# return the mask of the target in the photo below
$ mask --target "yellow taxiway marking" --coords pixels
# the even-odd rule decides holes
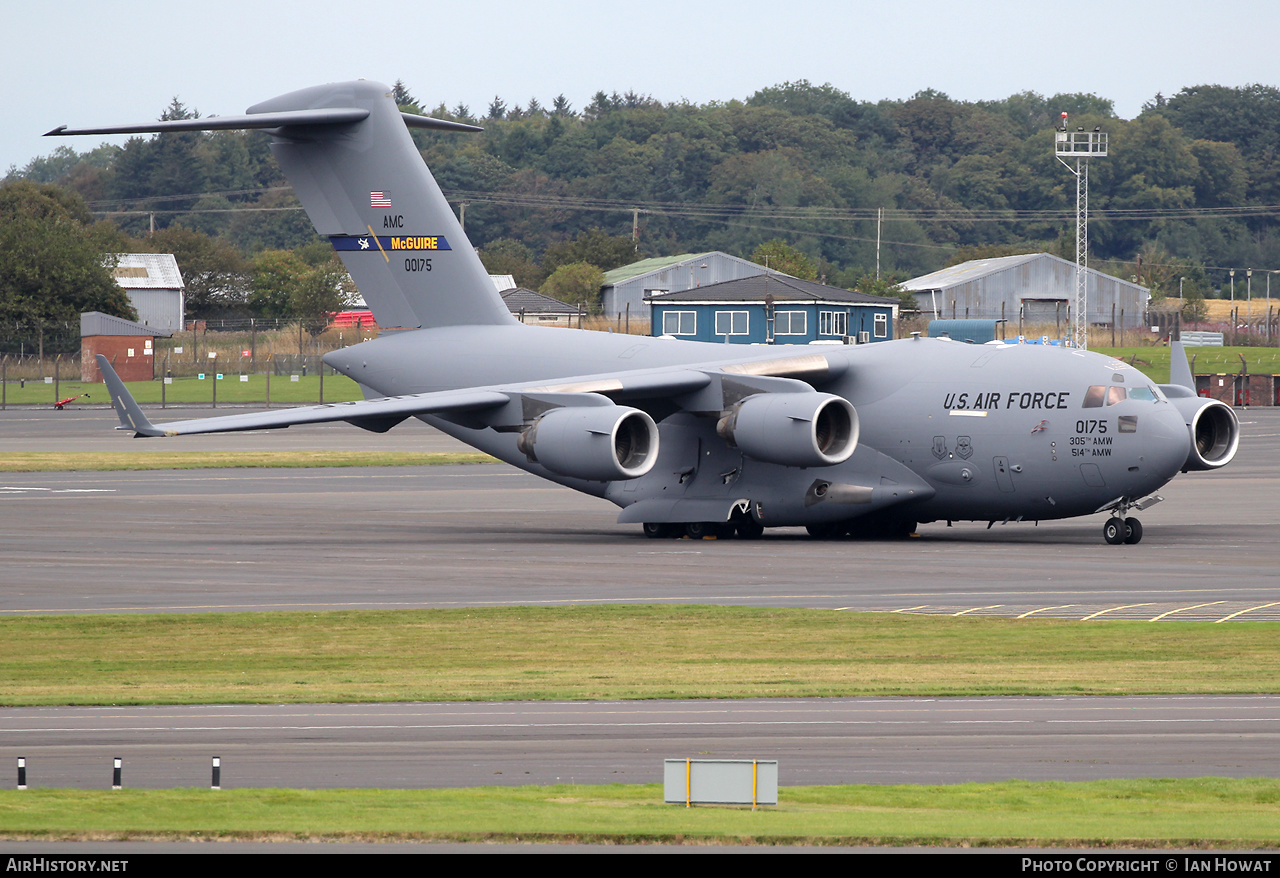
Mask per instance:
[[[1176,609],[1153,617],[1150,621],[1159,621],[1171,615],[1203,607],[1225,603],[1225,601],[1214,601],[1192,606]]]
[[[1101,611],[1082,618],[1082,621],[1088,621],[1105,614],[1131,608],[1143,606],[1150,606],[1151,602],[1137,604],[1120,606]]]
[[[1002,607],[1005,605],[990,605],[992,606],[977,607],[951,614],[954,616],[961,616],[966,614],[983,610],[997,609]]]
[[[1273,602],[1261,605],[1244,609],[1224,617],[1220,619],[1214,620],[1215,623],[1227,621],[1243,614],[1273,606],[1280,605],[1280,602]]]
[[[1016,617],[1016,618],[1021,619],[1026,618],[1035,614],[1050,611],[1070,608],[1077,605],[1060,605],[1062,606],[1045,607],[1029,611]]]

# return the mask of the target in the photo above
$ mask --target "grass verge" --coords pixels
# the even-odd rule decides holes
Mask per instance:
[[[1242,369],[1241,355],[1243,356],[1250,374],[1280,374],[1280,348],[1246,347],[1190,347],[1186,349],[1189,361],[1193,358],[1193,374],[1239,374]],[[1094,351],[1123,360],[1133,365],[1157,383],[1169,383],[1170,373],[1171,349],[1167,347],[1093,347]]]
[[[0,833],[7,838],[78,839],[312,839],[366,841],[426,840],[621,843],[1134,847],[1273,848],[1280,846],[1280,780],[1206,778],[1171,780],[1114,780],[1078,783],[1017,781],[939,786],[854,786],[782,788],[778,805],[752,811],[747,807],[686,807],[663,804],[660,784],[413,790],[238,790],[86,791],[56,790],[0,791]]]
[[[492,463],[497,460],[481,452],[352,452],[330,451],[283,451],[279,452],[16,452],[0,455],[0,472],[42,472],[265,468],[353,467],[387,467]]]
[[[514,607],[450,610],[165,614],[9,617],[0,620],[0,705],[259,703],[704,698],[900,695],[1212,694],[1280,692],[1280,642],[1273,624],[1081,622],[1040,619],[954,618],[776,608],[676,606],[582,606],[543,608]]]

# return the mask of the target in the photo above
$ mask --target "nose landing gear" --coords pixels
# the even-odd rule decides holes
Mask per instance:
[[[1153,494],[1139,500],[1133,501],[1127,498],[1121,498],[1097,511],[1110,511],[1113,515],[1104,523],[1103,534],[1106,543],[1114,545],[1123,544],[1136,544],[1141,541],[1143,534],[1143,527],[1138,519],[1126,516],[1129,510],[1134,509],[1141,511],[1163,500],[1159,494]]]
[[[1140,521],[1134,517],[1123,518],[1117,515],[1112,517],[1104,524],[1103,533],[1106,543],[1114,545],[1123,543],[1128,544],[1136,544],[1142,539],[1143,529]]]

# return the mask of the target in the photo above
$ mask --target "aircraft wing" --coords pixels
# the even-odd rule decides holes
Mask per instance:
[[[164,423],[158,426],[151,424],[104,355],[97,355],[97,362],[121,421],[120,429],[133,429],[136,437],[168,437],[191,434],[283,428],[298,424],[344,421],[381,433],[408,417],[421,414],[466,412],[503,406],[510,402],[509,396],[496,391],[484,390],[449,391],[267,411]]]
[[[152,424],[133,398],[104,355],[95,358],[121,421],[118,429],[133,430],[136,438],[283,428],[294,425],[343,421],[374,432],[384,432],[409,417],[433,414],[473,426],[519,429],[550,408],[614,406],[619,403],[638,402],[643,409],[645,400],[657,398],[675,400],[680,407],[691,411],[720,412],[746,396],[763,393],[812,393],[812,386],[804,380],[835,375],[839,370],[821,356],[808,355],[738,363],[667,367],[574,377],[559,380],[442,391]]]
[[[118,429],[133,430],[136,438],[284,428],[295,425],[344,421],[374,432],[384,432],[409,417],[432,414],[458,418],[477,417],[488,426],[516,426],[528,420],[531,412],[558,406],[600,406],[613,404],[612,397],[690,394],[711,385],[713,379],[704,372],[680,368],[627,373],[551,383],[540,382],[503,387],[451,390],[170,422],[155,425],[147,418],[105,356],[98,354],[96,360],[121,422]],[[756,382],[783,382],[787,379],[754,378]]]

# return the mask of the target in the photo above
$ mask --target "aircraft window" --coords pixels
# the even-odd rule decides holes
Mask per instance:
[[[1136,387],[1129,391],[1129,398],[1147,401],[1155,401],[1157,398],[1155,390],[1149,387]]]
[[[1082,406],[1084,408],[1090,408],[1101,407],[1104,403],[1105,394],[1107,387],[1100,385],[1089,386],[1086,392]]]
[[[1113,386],[1108,389],[1107,400],[1106,404],[1110,406],[1122,401],[1126,398],[1126,388],[1118,386]]]

